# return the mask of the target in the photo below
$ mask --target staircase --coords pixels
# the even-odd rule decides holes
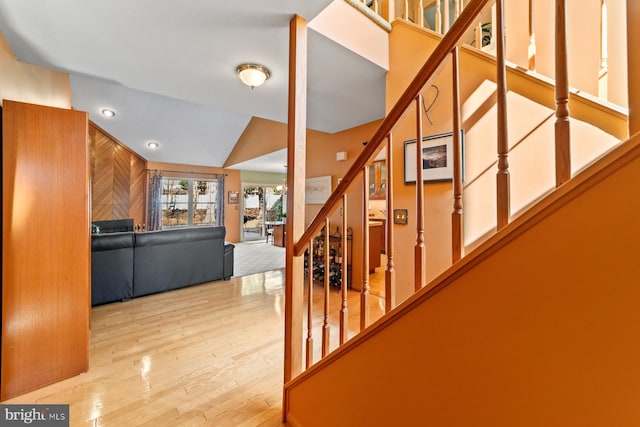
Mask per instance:
[[[619,144],[628,134],[626,110],[569,87],[563,39],[557,40],[555,82],[505,62],[502,1],[496,1],[495,58],[472,48],[457,46],[490,1],[471,0],[443,36],[432,34],[413,24],[395,21],[390,36],[392,48],[394,38],[419,38],[425,51],[399,57],[409,71],[420,55],[428,57],[406,89],[391,105],[387,116],[321,210],[290,251],[287,269],[292,269],[324,227],[325,241],[335,211],[342,210],[342,230],[348,229],[347,192],[355,185],[362,187],[362,206],[368,206],[369,166],[383,146],[387,152],[385,315],[374,323],[371,318],[367,259],[352,284],[360,289],[359,334],[350,333],[347,285],[342,285],[342,303],[334,315],[328,313],[328,278],[323,288],[326,304],[321,336],[322,359],[315,360],[312,306],[313,279],[289,272],[287,286],[306,288],[308,293],[301,301],[289,301],[287,356],[301,359],[285,361],[285,383],[284,418],[292,426],[485,425],[634,425],[640,421],[633,408],[638,389],[637,336],[638,268],[633,260],[634,235],[639,233],[640,200],[629,195],[640,174],[639,136]],[[405,163],[408,141],[418,153],[440,143],[438,129],[452,129],[445,142],[451,180],[422,186],[400,181],[409,173],[420,183],[431,172],[420,159]],[[393,209],[409,206],[409,225],[393,225]],[[368,247],[368,217],[364,216],[355,246]],[[558,34],[564,34],[565,2],[557,1]],[[449,107],[430,110],[429,101],[436,90]],[[340,319],[336,337],[331,338],[330,316]],[[348,277],[345,261],[342,277]]]

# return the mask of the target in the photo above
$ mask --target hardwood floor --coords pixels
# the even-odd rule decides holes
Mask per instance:
[[[93,308],[90,353],[90,370],[86,373],[26,394],[2,403],[51,403],[70,404],[70,426],[168,426],[206,425],[217,426],[281,426],[283,363],[283,290],[284,271],[276,270],[187,288]],[[314,286],[314,317],[315,361],[319,360],[320,342],[323,310],[321,305],[322,286]],[[359,293],[349,292],[349,327],[352,336],[358,328]],[[384,301],[373,294],[369,300],[372,322],[383,313]],[[337,313],[330,315],[332,348],[336,348],[338,338]],[[340,306],[340,294],[334,290],[330,293],[332,310],[337,311]]]

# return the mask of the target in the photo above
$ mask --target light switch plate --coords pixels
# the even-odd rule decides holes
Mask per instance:
[[[394,209],[393,214],[394,212],[394,224],[408,224],[408,210],[406,209]]]

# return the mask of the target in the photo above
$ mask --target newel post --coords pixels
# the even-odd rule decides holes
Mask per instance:
[[[285,384],[298,375],[302,369],[303,330],[302,326],[304,275],[303,255],[294,257],[294,246],[304,232],[305,198],[304,192],[306,151],[306,116],[307,52],[307,23],[302,17],[295,15],[290,22],[288,118],[287,138],[288,142],[287,166],[287,185],[288,189],[286,235],[285,243],[286,249],[285,287],[285,332],[284,377]]]

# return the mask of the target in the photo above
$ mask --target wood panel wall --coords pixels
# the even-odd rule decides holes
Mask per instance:
[[[133,218],[135,224],[146,224],[146,207],[147,169],[146,160],[131,151],[117,140],[94,124],[90,122],[89,129],[89,135],[91,143],[91,175],[92,197],[92,220],[103,220]]]
[[[83,112],[15,102],[5,100],[3,108],[2,175],[2,338],[0,399],[4,400],[81,373],[88,369],[89,355],[90,275],[89,176],[87,132],[87,114]]]

